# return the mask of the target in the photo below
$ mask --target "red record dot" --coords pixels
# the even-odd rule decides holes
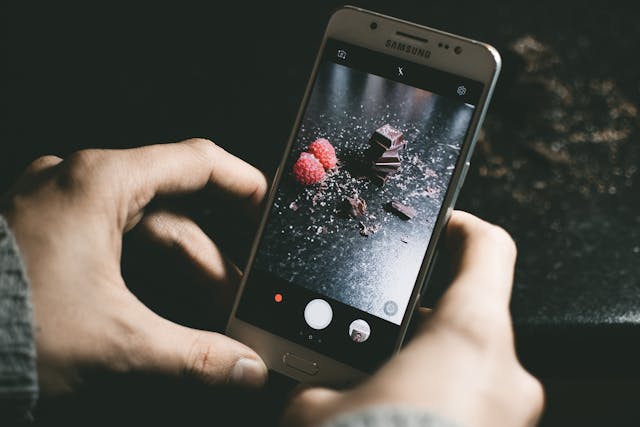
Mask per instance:
[[[275,302],[279,303],[282,302],[283,298],[282,294],[278,293],[277,292],[274,296],[274,298]]]

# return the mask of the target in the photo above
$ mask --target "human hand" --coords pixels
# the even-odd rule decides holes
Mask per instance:
[[[516,255],[516,247],[509,235],[501,228],[489,224],[467,213],[455,211],[446,230],[446,243],[453,259],[457,260],[453,282],[436,307],[419,326],[416,334],[404,349],[370,378],[355,389],[343,392],[320,388],[304,390],[293,398],[284,414],[283,424],[287,426],[316,426],[337,415],[376,405],[392,405],[426,410],[467,427],[522,426],[535,425],[543,409],[543,392],[540,383],[521,367],[515,353],[509,306]]]
[[[267,186],[264,176],[253,167],[206,140],[196,139],[180,143],[150,146],[127,150],[86,150],[75,153],[65,160],[52,156],[41,157],[32,163],[6,196],[1,210],[16,237],[30,279],[34,318],[39,380],[43,394],[53,394],[73,390],[88,371],[94,369],[121,372],[138,371],[192,377],[209,384],[232,384],[253,387],[261,386],[266,379],[267,369],[257,354],[244,345],[220,334],[187,328],[160,317],[143,305],[127,288],[120,269],[123,234],[134,227],[143,228],[157,241],[180,249],[216,281],[228,285],[239,277],[239,271],[196,224],[185,216],[158,211],[145,216],[145,207],[155,196],[178,195],[206,189],[235,198],[248,210],[256,210],[263,199]]]

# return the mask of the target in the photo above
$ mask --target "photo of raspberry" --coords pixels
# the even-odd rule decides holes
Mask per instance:
[[[293,167],[293,175],[296,181],[303,185],[309,185],[321,182],[325,177],[325,171],[323,166],[319,160],[313,154],[307,153],[301,153],[300,156]]]
[[[314,155],[318,159],[325,169],[329,170],[335,168],[337,163],[337,159],[334,147],[331,144],[327,139],[323,138],[319,138],[312,143],[308,148],[308,152]]]

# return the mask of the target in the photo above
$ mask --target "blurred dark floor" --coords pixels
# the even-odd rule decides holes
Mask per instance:
[[[520,250],[512,308],[520,356],[526,367],[544,379],[548,392],[548,411],[542,425],[637,425],[640,376],[640,263],[640,148],[639,143],[640,64],[635,57],[640,40],[636,9],[633,2],[602,2],[592,5],[577,1],[491,2],[360,1],[355,4],[491,43],[503,54],[503,73],[458,206],[505,227],[514,235]],[[208,137],[271,175],[283,149],[329,13],[339,2],[282,2],[278,4],[193,6],[182,2],[169,6],[128,5],[124,7],[54,3],[7,2],[0,5],[1,37],[0,97],[3,111],[0,121],[0,188],[3,192],[30,161],[42,154],[64,155],[83,147],[129,147],[196,136]],[[81,396],[41,404],[40,425],[128,424],[170,421],[200,424],[209,417],[214,426],[221,417],[243,426],[274,418],[280,404],[277,392],[251,396],[202,390],[195,386],[147,378],[97,378]],[[203,307],[183,291],[180,307],[166,305],[166,300],[176,301],[170,275],[153,274],[143,266],[149,259],[125,267],[130,283],[150,306],[171,318],[194,326],[211,327]],[[441,267],[426,302],[435,300],[447,280]],[[252,235],[246,228],[242,239],[231,239],[230,252],[241,254]],[[144,288],[151,280],[165,280],[162,296]],[[230,411],[239,397],[256,411]],[[203,205],[193,204],[196,215]]]

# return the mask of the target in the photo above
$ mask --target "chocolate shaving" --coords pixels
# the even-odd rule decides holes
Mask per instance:
[[[379,230],[379,225],[375,224],[370,226],[364,224],[363,222],[359,222],[360,230],[360,234],[365,237],[367,237],[375,233]]]
[[[367,205],[365,200],[355,195],[352,197],[347,197],[342,201],[341,211],[345,216],[350,217],[356,218],[366,214],[367,210]]]
[[[387,205],[387,208],[392,212],[404,219],[407,220],[411,219],[416,216],[417,212],[415,208],[403,204],[395,200],[391,200]]]
[[[424,191],[429,198],[436,198],[438,197],[440,193],[440,189],[437,187],[436,187],[428,186],[430,187],[426,187]]]
[[[429,168],[426,168],[425,173],[425,177],[428,178],[433,178],[438,177],[438,174],[433,170]]]

